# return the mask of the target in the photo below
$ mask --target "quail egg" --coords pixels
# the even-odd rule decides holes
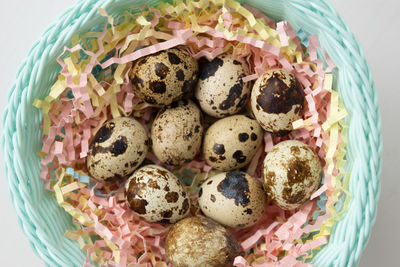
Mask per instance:
[[[117,180],[129,175],[142,163],[148,150],[148,138],[145,130],[141,124],[133,118],[125,117],[120,117],[106,122],[97,132],[91,142],[87,158],[87,167],[90,174],[93,178],[101,182],[107,182]]]
[[[174,267],[229,267],[233,266],[234,258],[239,255],[239,245],[236,239],[222,226],[208,218],[200,216],[186,218],[173,225],[166,238],[165,247],[167,257]]]
[[[168,105],[190,94],[198,79],[198,63],[188,52],[176,48],[172,48],[141,58],[136,61],[130,74],[134,91],[139,97],[150,104],[163,105]]]
[[[257,121],[242,115],[235,115],[218,120],[209,127],[205,135],[203,143],[203,152],[206,160],[209,165],[218,170],[227,171],[238,169],[247,165],[255,154],[262,142],[263,136],[263,132]]]
[[[275,145],[271,151],[267,155],[264,161],[263,168],[263,174],[264,188],[269,198],[278,206],[286,210],[291,210],[299,207],[310,199],[311,195],[317,190],[320,184],[323,172],[319,158],[309,146],[299,141],[293,140],[287,140]]]
[[[175,165],[179,166],[192,160],[199,151],[201,145],[203,132],[202,117],[200,109],[190,100],[182,100],[178,102],[175,102],[171,105],[162,109],[158,114],[153,123],[151,131],[152,147],[154,154],[163,162],[170,165]]]
[[[185,217],[189,214],[190,206],[190,201],[186,192],[183,186],[177,177],[169,171],[159,166],[153,165],[147,165],[134,172],[125,185],[125,196],[129,207],[148,222],[173,223]]]
[[[209,178],[203,183],[199,191],[199,205],[204,215],[227,227],[247,227],[252,225],[258,221],[262,216],[265,210],[267,198],[262,186],[262,183],[253,177],[243,172],[233,171],[234,172],[221,173]]]
[[[263,75],[258,78],[253,87],[251,95],[251,107],[254,114],[263,129],[275,135],[282,136],[289,134],[293,130],[292,123],[302,117],[303,113],[305,98],[303,88],[295,76],[291,73],[282,69],[267,70]]]
[[[247,63],[234,57],[233,54],[224,54],[215,58],[211,61],[200,64],[200,70],[199,81],[197,84],[195,91],[195,96],[199,102],[202,110],[209,115],[218,118],[224,117],[238,113],[242,109],[250,95],[251,85],[247,82],[243,82],[242,78],[249,74],[249,69]]]

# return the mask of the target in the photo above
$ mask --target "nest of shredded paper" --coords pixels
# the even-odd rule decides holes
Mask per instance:
[[[118,17],[108,16],[105,10],[99,9],[100,14],[108,19],[103,30],[83,33],[72,38],[71,44],[57,60],[63,68],[48,96],[41,100],[35,100],[34,105],[43,111],[43,147],[40,153],[42,169],[41,175],[47,189],[53,190],[60,206],[73,217],[76,230],[68,230],[64,235],[77,241],[82,249],[88,251],[85,265],[154,266],[169,266],[163,246],[169,226],[147,223],[128,208],[124,200],[123,182],[111,184],[96,183],[88,176],[85,163],[90,141],[104,121],[121,116],[135,116],[148,130],[157,108],[145,103],[134,94],[128,74],[135,60],[158,51],[182,45],[197,59],[204,57],[211,59],[220,54],[229,51],[248,62],[252,72],[244,81],[254,81],[268,68],[283,68],[294,73],[305,89],[306,106],[304,118],[293,123],[295,130],[287,137],[281,138],[265,133],[263,144],[246,171],[260,180],[262,161],[274,144],[287,139],[301,140],[311,146],[324,163],[324,177],[322,186],[312,197],[311,201],[294,211],[284,211],[270,203],[262,219],[256,225],[243,229],[230,229],[241,245],[241,256],[236,257],[234,265],[239,267],[250,266],[310,266],[311,259],[328,240],[333,225],[346,210],[349,197],[347,190],[348,176],[344,170],[346,135],[346,125],[342,122],[347,113],[339,101],[338,94],[332,87],[334,63],[320,47],[316,36],[308,36],[302,31],[295,32],[287,22],[276,23],[251,6],[242,6],[236,1],[207,0],[167,3],[162,3],[155,9],[144,7],[137,14],[128,10]],[[197,203],[197,186],[215,171],[199,157],[179,169],[166,166],[183,180],[192,198],[192,204]],[[155,156],[149,152],[146,159],[161,165]],[[199,213],[198,209],[193,204],[192,213]]]

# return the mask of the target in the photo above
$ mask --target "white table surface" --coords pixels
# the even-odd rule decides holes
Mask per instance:
[[[400,163],[399,112],[396,108],[400,106],[399,69],[398,56],[400,37],[399,31],[400,23],[400,1],[394,0],[377,1],[373,0],[331,0],[333,4],[342,15],[361,43],[364,48],[367,59],[371,66],[374,79],[376,83],[383,123],[384,148],[383,153],[382,190],[377,219],[368,245],[363,255],[359,267],[372,267],[399,266],[397,261],[400,233],[399,227],[400,215],[398,206],[400,202],[400,177],[398,167]],[[34,41],[38,39],[43,30],[60,15],[62,11],[75,2],[74,0],[40,0],[36,1],[26,0],[2,0],[0,22],[1,27],[0,38],[1,57],[0,72],[1,114],[6,103],[7,93],[13,82],[17,69]],[[16,214],[11,203],[3,170],[3,164],[0,164],[0,196],[1,210],[0,231],[0,253],[1,257],[0,265],[17,267],[22,266],[44,266],[43,262],[34,253],[18,224]]]

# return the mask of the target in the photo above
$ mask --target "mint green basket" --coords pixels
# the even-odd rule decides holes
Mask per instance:
[[[46,29],[39,41],[34,44],[18,72],[17,77],[9,95],[9,101],[3,117],[3,128],[2,145],[5,161],[5,169],[12,201],[18,216],[20,225],[27,236],[33,249],[43,260],[47,266],[82,266],[86,255],[79,247],[77,243],[65,237],[64,232],[68,229],[73,229],[71,217],[57,205],[56,200],[44,187],[39,177],[40,171],[40,159],[36,153],[42,148],[42,133],[40,128],[41,116],[40,111],[32,106],[33,100],[47,95],[58,74],[61,69],[56,60],[75,33],[87,31],[97,25],[105,23],[105,19],[98,14],[96,7],[104,7],[110,15],[120,14],[123,9],[131,6],[133,1],[140,6],[146,4],[155,5],[160,1],[126,0],[80,0],[54,23]],[[348,140],[347,170],[351,173],[350,190],[352,197],[349,210],[342,220],[335,225],[329,243],[313,259],[314,266],[356,266],[366,245],[375,220],[377,203],[380,192],[381,148],[380,119],[375,88],[368,65],[358,42],[347,26],[330,4],[323,0],[249,0],[244,2],[258,8],[275,20],[288,20],[296,30],[301,28],[308,34],[317,34],[321,43],[338,67],[336,86],[349,113],[347,120],[349,125]]]

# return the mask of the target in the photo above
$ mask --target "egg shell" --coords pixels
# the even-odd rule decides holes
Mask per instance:
[[[202,110],[209,115],[218,118],[224,117],[238,113],[244,106],[250,95],[251,86],[249,82],[243,82],[242,78],[249,74],[249,69],[247,63],[234,57],[233,54],[224,54],[215,58],[211,61],[200,63],[200,72],[199,79],[195,91],[195,96],[199,102]]]
[[[320,184],[323,172],[319,158],[309,146],[299,141],[293,140],[288,140],[277,144],[267,155],[264,161],[263,168],[263,172],[264,188],[269,198],[278,206],[286,210],[291,210],[299,207],[310,199],[311,195],[317,190]]]
[[[186,162],[190,162],[199,151],[201,146],[203,133],[202,115],[200,109],[190,100],[182,100],[178,102],[175,102],[171,105],[162,109],[158,114],[153,123],[151,131],[152,147],[154,153],[158,159],[167,164],[180,166]]]
[[[199,192],[199,205],[203,213],[208,217],[225,226],[235,228],[240,227],[247,227],[256,223],[263,216],[267,202],[267,198],[263,188],[262,183],[253,177],[243,172],[234,171],[221,173],[207,179],[202,185]]]
[[[283,69],[267,70],[265,73],[258,78],[253,87],[251,95],[251,107],[254,114],[263,129],[274,134],[274,135],[281,136],[289,134],[293,129],[292,122],[302,118],[305,98],[303,88],[295,76],[291,73]]]
[[[218,120],[209,127],[205,135],[203,143],[203,152],[206,160],[209,165],[218,170],[227,171],[238,169],[247,165],[252,159],[262,142],[263,132],[257,121],[243,115],[235,115]]]
[[[180,181],[174,174],[160,166],[152,165],[147,165],[134,172],[125,185],[125,196],[129,207],[148,222],[173,223],[185,217],[189,214],[190,206],[190,201],[184,188]]]
[[[91,177],[99,181],[104,181],[108,182],[117,180],[132,174],[135,169],[140,166],[144,159],[148,150],[148,138],[145,130],[141,124],[133,118],[125,117],[119,117],[111,120],[105,123],[96,133],[91,142],[88,153],[86,164]]]
[[[138,59],[135,63],[130,75],[134,91],[141,99],[151,104],[164,105],[168,105],[185,97],[190,94],[198,79],[198,63],[188,52],[176,48],[172,48],[158,52],[154,54]]]
[[[167,256],[170,262],[175,267],[232,267],[235,257],[239,255],[239,245],[236,239],[222,226],[208,218],[200,216],[189,217],[178,222],[171,228],[166,238],[165,247]]]

